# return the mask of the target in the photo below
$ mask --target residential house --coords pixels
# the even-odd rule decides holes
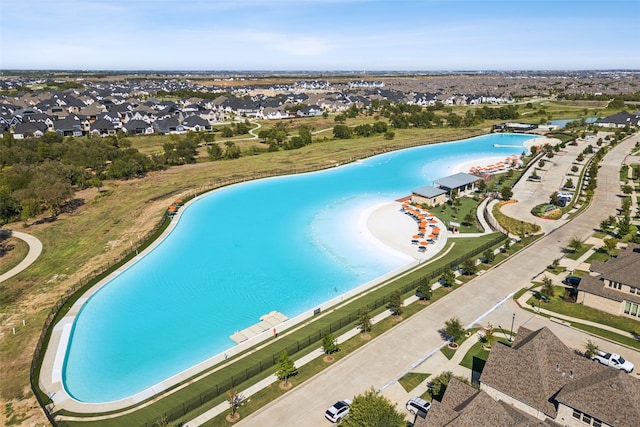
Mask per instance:
[[[30,122],[29,121],[16,124],[13,130],[13,137],[16,139],[21,139],[31,137],[41,137],[48,129],[47,124],[40,122]]]
[[[595,261],[590,264],[590,275],[583,277],[578,287],[577,302],[584,305],[613,314],[640,319],[640,244],[629,243],[625,248],[621,249],[618,256],[605,262]]]
[[[117,130],[112,121],[104,118],[101,118],[92,123],[91,126],[90,134],[95,135],[100,135],[104,136],[111,135],[116,135]]]
[[[131,120],[123,125],[123,130],[131,135],[146,135],[153,134],[154,130],[153,126],[149,123],[143,120]]]
[[[434,400],[425,418],[416,416],[414,427],[442,427],[446,426],[473,427],[480,427],[484,426],[491,427],[497,426],[504,427],[523,427],[546,426],[550,427],[556,424],[547,420],[539,420],[502,400],[496,400],[489,396],[486,392],[478,390],[454,377],[449,382],[441,402]]]
[[[315,105],[311,105],[303,108],[298,111],[297,114],[300,117],[313,117],[322,115],[323,111],[322,110],[319,106]]]
[[[176,116],[163,119],[157,120],[153,123],[153,128],[158,132],[168,134],[177,134],[186,132],[185,128]]]
[[[640,419],[640,382],[623,371],[603,366],[577,353],[568,347],[546,327],[533,331],[521,326],[511,348],[502,344],[493,346],[480,378],[480,388],[494,400],[503,402],[541,421],[551,420],[563,426],[578,427],[590,426],[632,427],[637,426]]]
[[[210,123],[206,120],[201,117],[196,115],[193,115],[186,118],[182,123],[185,130],[190,131],[198,132],[205,131],[211,131],[212,127]]]
[[[453,191],[456,191],[459,196],[468,195],[476,191],[477,184],[483,179],[475,175],[460,172],[434,181],[440,188],[445,189],[450,196]]]
[[[79,117],[74,115],[66,118],[54,121],[54,125],[55,131],[59,133],[64,136],[81,136],[85,135],[89,132],[90,128],[90,124],[88,120],[79,118]]]

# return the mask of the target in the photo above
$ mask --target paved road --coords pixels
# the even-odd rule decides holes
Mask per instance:
[[[635,135],[612,150],[604,159],[598,175],[598,186],[592,204],[585,213],[540,239],[529,248],[512,257],[500,266],[488,271],[453,293],[412,317],[308,381],[298,386],[277,400],[237,424],[243,426],[263,426],[300,425],[302,413],[305,418],[304,422],[307,427],[325,427],[329,424],[323,417],[323,411],[338,399],[351,397],[372,388],[384,390],[383,394],[402,407],[407,394],[395,380],[443,344],[439,331],[445,320],[457,315],[466,325],[488,315],[479,322],[484,325],[489,318],[495,324],[501,323],[504,328],[510,327],[514,307],[507,296],[526,285],[555,259],[561,257],[563,249],[574,236],[585,237],[606,217],[620,207],[619,190],[619,167],[630,148],[640,139],[640,135]],[[528,324],[538,325],[540,320],[531,320],[531,314],[525,315],[523,310],[516,317],[514,329],[521,325],[526,317]],[[417,370],[429,373],[428,358]],[[497,307],[506,297],[508,302]]]
[[[12,237],[20,239],[26,242],[29,247],[29,251],[24,259],[20,263],[10,270],[0,276],[0,283],[16,275],[31,265],[41,254],[43,246],[39,239],[31,235],[16,231],[0,230],[2,234],[10,233]]]

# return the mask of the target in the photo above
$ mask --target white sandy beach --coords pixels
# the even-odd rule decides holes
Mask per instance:
[[[418,245],[411,243],[412,236],[418,234],[418,223],[413,218],[401,211],[402,203],[395,201],[375,206],[362,215],[365,227],[361,229],[362,234],[372,243],[383,246],[388,250],[399,252],[414,260],[425,260],[431,258],[441,251],[446,242],[448,232],[445,225],[436,217],[436,226],[440,228],[440,236],[436,239],[434,244],[429,244],[424,252],[418,252]]]

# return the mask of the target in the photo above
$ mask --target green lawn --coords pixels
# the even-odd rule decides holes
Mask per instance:
[[[457,341],[458,347],[463,344],[466,340],[474,335],[480,328],[473,328],[466,330],[466,333]],[[458,348],[454,349],[450,348],[447,344],[441,348],[441,352],[450,360],[455,354]]]
[[[562,301],[565,288],[556,286],[555,289],[555,296],[551,298],[546,303],[542,303],[541,308],[568,316],[590,321],[613,327],[631,333],[640,334],[640,321],[607,313],[581,304]],[[537,298],[532,297],[527,301],[527,305],[538,304]]]
[[[409,372],[399,379],[398,382],[404,387],[405,391],[410,392],[413,390],[427,378],[432,374],[428,373],[421,373]]]
[[[590,263],[594,261],[600,261],[604,262],[609,260],[611,257],[605,249],[601,248],[599,248],[589,257],[585,260],[586,263]]]
[[[467,352],[460,363],[460,365],[469,369],[473,369],[473,358],[475,357],[482,360],[486,362],[489,356],[490,350],[486,350],[483,346],[483,342],[479,341],[473,345]],[[496,339],[492,346],[501,345],[505,345],[510,346],[511,344],[507,338],[500,337]],[[508,331],[504,331],[500,329],[496,329],[495,332],[496,334],[500,333],[501,335],[508,334]]]
[[[586,253],[587,251],[593,247],[593,245],[589,244],[582,244],[582,246],[579,250],[575,251],[572,251],[566,254],[565,257],[574,260],[576,260]]]
[[[464,225],[463,222],[465,217],[470,211],[475,219],[476,217],[476,213],[479,202],[469,197],[461,197],[457,199],[460,203],[460,206],[455,209],[459,210],[456,212],[453,206],[446,204],[431,209],[436,216],[447,225],[452,221],[457,222],[461,224],[459,231],[461,233],[475,233],[483,231],[478,223],[476,219],[472,225]]]

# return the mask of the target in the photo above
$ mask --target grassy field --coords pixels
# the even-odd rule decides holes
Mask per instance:
[[[2,262],[0,265],[0,275],[5,273],[13,268],[21,262],[28,252],[28,244],[22,240],[14,237],[0,237],[0,259]]]

